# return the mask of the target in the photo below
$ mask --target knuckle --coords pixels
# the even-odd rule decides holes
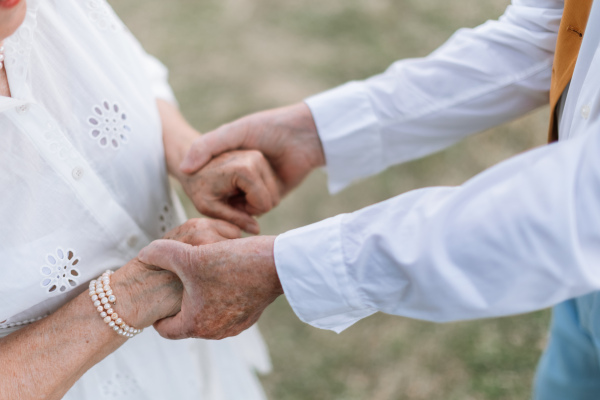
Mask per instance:
[[[254,161],[259,161],[263,159],[264,159],[264,157],[263,153],[258,150],[253,149],[248,151],[248,157]]]

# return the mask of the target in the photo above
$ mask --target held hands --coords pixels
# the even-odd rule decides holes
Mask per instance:
[[[183,188],[198,210],[205,215],[228,221],[250,233],[258,234],[260,230],[257,221],[252,217],[262,215],[278,205],[280,198],[281,188],[270,165],[259,151],[252,150],[248,151],[232,151],[218,156],[201,169],[191,175],[184,175],[179,178]]]
[[[179,276],[184,286],[181,310],[177,315],[160,320],[153,325],[163,337],[174,339],[192,337],[210,339],[220,339],[238,334],[254,324],[267,306],[283,293],[277,274],[273,257],[274,237],[263,236],[225,241],[210,245],[200,246],[193,246],[170,240],[159,240],[152,243],[140,252],[138,258],[144,263],[171,271]]]
[[[168,270],[157,268],[141,262],[137,258],[132,260],[113,274],[112,283],[115,293],[119,293],[119,303],[115,309],[129,324],[137,328],[144,328],[163,318],[176,315],[181,309],[183,286],[179,277]],[[241,234],[240,229],[233,225],[223,221],[204,219],[192,219],[169,232],[163,237],[174,243],[197,246],[215,243],[230,239],[239,238]]]
[[[314,169],[325,164],[324,153],[311,112],[304,103],[254,114],[225,125],[201,137],[183,123],[172,123],[182,119],[169,106],[159,104],[163,121],[171,121],[165,131],[178,133],[164,136],[169,171],[178,178],[187,194],[201,213],[228,221],[251,233],[258,233],[260,228],[252,216],[263,214],[277,205],[281,197],[297,186]],[[188,244],[170,240],[155,241],[140,252],[138,258],[144,264],[158,267],[178,276],[183,285],[181,311],[176,314],[167,313],[153,325],[162,336],[173,339],[189,337],[219,339],[236,335],[254,324],[267,306],[283,293],[273,258],[274,237],[255,237],[224,241],[203,245],[187,240]],[[230,228],[220,227],[220,233],[233,232]],[[184,143],[187,150],[181,152],[182,146],[169,143]],[[177,169],[178,161],[182,158],[181,166]],[[176,235],[165,239],[178,239]],[[169,129],[182,126],[186,129]],[[170,137],[183,139],[171,141]]]
[[[205,215],[226,220],[251,233],[258,233],[258,226],[251,216],[263,214],[278,204],[280,198],[294,188],[314,169],[325,164],[323,150],[311,112],[303,102],[292,106],[262,112],[250,115],[228,124],[195,139],[182,162],[177,175],[198,210]],[[250,152],[234,150],[255,150]]]

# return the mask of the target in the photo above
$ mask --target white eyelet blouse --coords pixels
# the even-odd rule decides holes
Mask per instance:
[[[5,41],[5,65],[12,97],[0,97],[0,187],[3,193],[0,205],[0,336],[11,334],[23,326],[50,314],[84,290],[88,282],[107,268],[116,269],[134,257],[141,248],[184,220],[184,215],[169,186],[163,150],[161,124],[155,102],[158,97],[175,103],[164,66],[146,53],[104,0],[28,0],[27,16],[21,27]],[[173,342],[162,339],[153,329],[147,329],[86,373],[66,395],[64,399],[263,399],[264,395],[253,372],[254,367],[266,371],[270,364],[261,338],[255,330],[232,340],[216,342],[190,340]]]

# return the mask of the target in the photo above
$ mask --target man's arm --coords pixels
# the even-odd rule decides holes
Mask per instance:
[[[505,122],[547,103],[553,56],[563,5],[562,0],[514,0],[499,21],[490,21],[474,29],[461,29],[429,57],[399,61],[382,74],[361,82],[353,82],[308,99],[306,103],[254,114],[228,124],[198,139],[182,165],[183,171],[190,173],[198,169],[216,155],[232,149],[255,149],[264,153],[278,174],[285,192],[291,191],[312,169],[326,164],[332,193],[338,191],[354,180],[377,173],[391,165],[418,158],[442,149],[471,134]]]
[[[588,133],[571,140],[539,148],[508,160],[480,174],[460,187],[430,188],[410,192],[351,214],[342,215],[280,235],[274,243],[271,237],[256,237],[197,247],[166,241],[155,242],[141,252],[140,258],[143,262],[172,270],[180,276],[188,293],[195,293],[198,299],[188,298],[188,303],[197,308],[210,304],[210,313],[190,313],[179,316],[180,327],[168,322],[158,330],[169,336],[187,335],[218,338],[237,333],[255,321],[267,305],[283,291],[296,314],[304,321],[314,326],[339,332],[376,311],[437,322],[499,316],[527,312],[548,307],[567,299],[600,289],[600,165],[600,135]],[[210,301],[212,292],[216,299],[236,298],[234,302]],[[587,132],[600,132],[600,123],[596,122]],[[205,323],[208,314],[212,325]]]
[[[275,244],[275,257],[278,273],[288,300],[299,317],[304,321],[321,328],[341,331],[358,320],[376,311],[439,322],[510,315],[546,308],[567,299],[600,289],[600,229],[600,164],[597,157],[600,147],[599,125],[595,124],[588,132],[572,140],[543,147],[510,159],[480,174],[460,187],[445,187],[416,190],[351,214],[338,216],[279,236]]]

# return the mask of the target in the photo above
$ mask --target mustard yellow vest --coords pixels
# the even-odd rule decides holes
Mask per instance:
[[[550,103],[551,111],[549,129],[549,142],[558,140],[558,128],[556,118],[556,108],[558,101],[570,80],[571,80],[590,12],[592,3],[592,0],[565,0],[564,10],[560,25],[552,71],[552,76],[550,92]]]

